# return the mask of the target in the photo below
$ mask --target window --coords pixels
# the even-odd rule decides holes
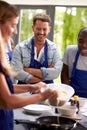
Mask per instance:
[[[20,28],[20,41],[22,41],[26,39],[27,39],[33,35],[32,26],[32,19],[35,14],[40,13],[46,13],[46,10],[40,9],[21,9],[20,13],[21,11],[21,15]]]

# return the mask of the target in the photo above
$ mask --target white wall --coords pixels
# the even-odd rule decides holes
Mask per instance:
[[[87,0],[3,0],[12,4],[16,4],[29,5],[63,5],[68,6],[66,5],[70,6],[68,5],[77,6],[87,6]]]

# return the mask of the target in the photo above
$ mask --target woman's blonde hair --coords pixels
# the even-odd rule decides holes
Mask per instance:
[[[4,24],[4,23],[10,19],[15,18],[19,16],[19,13],[15,6],[12,5],[4,1],[0,0],[0,23]],[[13,71],[13,69],[8,60],[7,57],[5,49],[5,44],[6,46],[5,42],[7,41],[5,41],[3,36],[2,35],[1,28],[0,31],[0,61],[6,73],[11,76],[15,76],[17,73]]]
[[[8,75],[13,77],[17,75],[17,72],[14,71],[13,68],[10,63],[7,57],[5,49],[5,45],[6,45],[1,33],[1,29],[0,32],[0,61],[2,66],[4,70]]]

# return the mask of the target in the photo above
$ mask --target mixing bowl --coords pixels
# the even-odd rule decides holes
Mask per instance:
[[[60,84],[55,83],[51,84],[48,84],[48,88],[49,87],[52,89],[56,90],[58,93],[58,98],[55,100],[50,99],[52,100],[49,100],[50,105],[55,106],[62,106],[63,105],[70,100],[70,99],[74,93],[74,89],[70,86],[65,84]]]

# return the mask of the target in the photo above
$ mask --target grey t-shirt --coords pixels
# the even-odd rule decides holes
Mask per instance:
[[[74,63],[76,52],[77,54],[78,46],[76,45],[69,45],[66,50],[64,54],[63,61],[63,63],[69,66],[69,77],[71,77],[71,74],[73,66],[73,61]],[[87,56],[85,56],[79,55],[79,58],[78,59],[76,68],[80,69],[81,70],[87,70]]]

